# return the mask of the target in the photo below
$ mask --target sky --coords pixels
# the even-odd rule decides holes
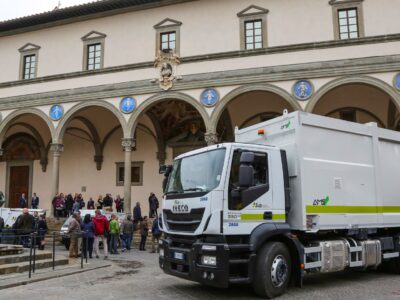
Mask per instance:
[[[48,11],[52,10],[57,6],[60,1],[61,5],[61,8],[90,2],[94,2],[95,0],[0,0],[0,21],[12,19],[29,15]]]

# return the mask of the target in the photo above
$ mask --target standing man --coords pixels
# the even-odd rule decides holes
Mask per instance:
[[[96,258],[99,258],[99,243],[100,239],[102,240],[104,251],[104,259],[108,259],[108,248],[107,237],[109,230],[109,223],[107,219],[104,215],[102,215],[100,210],[98,208],[95,212],[95,216],[92,220],[95,226],[95,248]]]
[[[136,226],[139,222],[141,222],[142,217],[140,204],[141,203],[137,202],[135,208],[134,206],[133,215],[133,221]]]
[[[39,197],[35,194],[37,193],[33,193],[32,199],[31,202],[31,208],[34,209],[38,209],[39,205]]]
[[[79,253],[79,238],[81,237],[82,233],[80,221],[80,213],[78,212],[74,212],[71,220],[69,224],[68,231],[70,238],[69,257],[72,258],[78,258]]]
[[[25,196],[25,192],[24,194],[23,192],[19,200],[20,208],[25,209],[23,208],[28,208],[28,202]]]
[[[23,208],[22,214],[17,218],[16,223],[16,228],[18,233],[21,237],[21,243],[24,247],[28,248],[29,246],[29,235],[33,232],[34,218],[33,216],[29,214],[28,208]]]
[[[157,198],[154,193],[151,192],[149,198],[148,197],[149,205],[149,210],[150,208],[149,214],[149,218],[152,218],[157,217],[157,210],[159,206],[159,202]]]

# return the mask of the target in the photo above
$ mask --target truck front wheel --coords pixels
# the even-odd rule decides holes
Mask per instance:
[[[270,299],[281,295],[285,292],[290,280],[291,270],[291,259],[290,254],[286,246],[280,242],[270,242],[265,244],[258,254],[256,269],[253,285],[254,291],[260,296]]]

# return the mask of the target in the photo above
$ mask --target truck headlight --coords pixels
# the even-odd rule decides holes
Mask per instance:
[[[160,248],[162,249],[159,249],[159,255],[160,257],[164,257],[164,249]]]
[[[201,262],[203,265],[216,266],[217,262],[217,258],[214,256],[203,255],[202,257],[201,255]]]

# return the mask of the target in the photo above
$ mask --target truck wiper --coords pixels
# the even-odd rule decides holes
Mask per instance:
[[[177,194],[181,192],[178,191],[169,191],[165,193],[166,195],[173,194]]]
[[[185,192],[196,191],[206,191],[202,188],[198,187],[194,188],[190,188],[182,190]]]

